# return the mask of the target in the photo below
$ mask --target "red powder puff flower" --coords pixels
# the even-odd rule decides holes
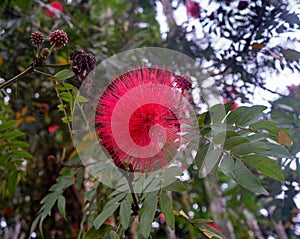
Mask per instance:
[[[238,109],[238,105],[235,101],[230,109],[230,111],[232,111],[236,109],[237,107]],[[231,102],[231,99],[227,98],[226,97],[223,101],[223,105],[224,104]]]
[[[201,17],[200,16],[201,8],[199,4],[199,3],[192,1],[188,1],[186,4],[186,5],[188,16],[195,18]]]
[[[127,72],[116,78],[103,93],[100,98],[97,107],[95,119],[96,132],[104,149],[110,154],[115,164],[120,168],[129,171],[150,172],[161,168],[171,162],[175,156],[180,145],[181,135],[180,137],[182,119],[178,119],[186,107],[181,105],[183,96],[182,90],[178,88],[176,80],[178,77],[173,75],[170,71],[164,69],[152,68],[139,68],[132,71]]]
[[[62,12],[63,10],[63,6],[60,2],[56,1],[54,1],[46,5],[49,6],[55,9],[59,12]],[[55,12],[54,12],[47,7],[44,10],[46,15],[47,15],[53,18],[54,19],[56,19],[56,15]]]
[[[54,124],[54,125],[49,126],[48,128],[48,132],[52,134],[55,133],[56,129],[57,131],[57,125]]]

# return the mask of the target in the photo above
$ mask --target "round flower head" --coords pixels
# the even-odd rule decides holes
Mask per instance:
[[[56,50],[60,49],[65,46],[68,42],[68,37],[66,33],[64,31],[60,30],[55,30],[51,32],[49,36],[50,44],[51,45],[55,44],[55,48]]]
[[[83,81],[91,71],[95,68],[96,64],[96,60],[94,56],[93,55],[82,50],[76,50],[78,49],[71,51],[70,55],[70,59],[72,62],[72,71],[78,76],[81,81]]]
[[[192,1],[188,1],[186,4],[188,15],[191,17],[196,18],[200,17],[201,8],[199,4],[199,3]]]
[[[43,33],[42,33],[38,31],[34,31],[31,35],[30,38],[32,45],[36,46],[42,44],[44,41],[44,37]]]
[[[115,79],[102,94],[98,102],[95,119],[96,131],[100,139],[100,143],[103,147],[110,155],[115,163],[119,168],[131,171],[146,172],[150,172],[161,168],[170,163],[175,156],[180,145],[182,138],[180,135],[182,122],[180,118],[181,112],[184,107],[181,103],[183,95],[177,84],[176,78],[169,70],[154,68],[139,68],[123,74]]]

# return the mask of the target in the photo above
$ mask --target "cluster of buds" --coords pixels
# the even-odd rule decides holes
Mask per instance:
[[[68,38],[67,34],[63,31],[58,29],[53,31],[49,34],[50,49],[44,47],[40,53],[39,49],[40,45],[44,43],[44,36],[42,32],[36,31],[31,34],[30,38],[32,45],[37,46],[38,48],[37,61],[37,65],[41,65],[45,64],[46,60],[53,50],[58,50],[64,47],[68,42]],[[96,60],[93,55],[82,50],[73,50],[70,54],[70,63],[72,71],[77,75],[80,81],[83,81],[91,71],[95,68],[96,64]]]
[[[54,47],[53,48],[57,50],[62,48],[63,47],[68,43],[68,38],[67,34],[63,31],[61,30],[55,30],[51,32],[49,36],[50,45]],[[36,46],[40,45],[44,43],[44,34],[38,31],[34,31],[31,35],[30,38],[32,45]]]

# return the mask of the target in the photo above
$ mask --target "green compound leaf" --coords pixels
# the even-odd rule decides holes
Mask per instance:
[[[234,172],[234,161],[232,157],[228,155],[225,155],[222,159],[221,163],[220,164],[220,168],[225,175],[232,179],[235,179]]]
[[[53,76],[52,79],[58,81],[62,81],[70,78],[74,76],[75,74],[69,69],[64,69],[60,71]]]
[[[234,171],[235,177],[238,183],[242,186],[250,191],[251,191],[258,194],[269,195],[269,194],[263,187],[257,178],[240,160],[236,160],[235,163]]]
[[[166,221],[169,227],[173,230],[175,226],[175,217],[173,211],[173,206],[171,198],[165,193],[167,192],[163,192],[160,196],[160,206],[161,210],[164,215],[166,219]]]
[[[146,197],[142,207],[140,211],[140,226],[139,231],[142,235],[143,237],[148,238],[150,234],[152,224],[155,214],[157,207],[158,201],[157,192],[150,192],[152,193],[148,193]]]
[[[18,182],[18,175],[19,175],[18,171],[13,171],[10,175],[8,179],[7,186],[8,191],[11,196],[13,196],[15,193]]]
[[[11,148],[25,148],[29,147],[29,144],[25,142],[16,140],[12,141],[11,141],[7,143],[7,146]]]
[[[126,200],[125,200],[121,203],[120,210],[120,220],[122,225],[124,229],[127,229],[129,226],[131,214],[131,207],[130,203]]]
[[[15,138],[22,136],[23,136],[26,134],[20,131],[16,130],[14,131],[7,132],[1,135],[0,137],[1,137],[6,140],[7,140]]]
[[[284,180],[284,176],[280,169],[280,168],[276,162],[272,159],[266,156],[260,155],[251,155],[240,158],[242,159],[242,160],[246,165],[251,167],[259,171],[265,175],[279,181],[283,182]]]
[[[248,141],[250,140],[246,138],[241,136],[235,136],[228,138],[224,143],[224,144],[223,148],[227,150],[229,150],[235,147],[244,143],[250,142]]]
[[[66,204],[65,199],[65,197],[61,195],[60,195],[58,199],[58,209],[63,218],[67,221],[65,209],[65,202]]]
[[[256,106],[249,107],[243,106],[236,109],[229,113],[228,117],[226,119],[226,123],[230,125],[234,124],[240,126],[244,126],[248,123],[252,121],[258,117],[266,108],[268,107],[260,105],[256,105]]]
[[[16,151],[12,151],[12,154],[16,156],[21,158],[25,158],[30,159],[34,157],[29,153],[27,151],[19,150],[14,150]]]
[[[104,207],[101,212],[96,218],[94,221],[94,225],[97,230],[98,230],[107,219],[109,217],[115,212],[120,205],[121,204],[120,201],[126,197],[126,194],[122,193],[124,194],[120,194],[114,198],[109,201]]]
[[[178,179],[175,180],[175,181],[168,185],[164,187],[163,186],[163,190],[168,191],[177,192],[181,192],[186,190],[186,187],[184,183]]]
[[[72,101],[72,97],[70,93],[68,92],[63,92],[59,94],[60,98],[64,101],[67,102],[71,102]]]
[[[12,121],[5,122],[1,124],[0,125],[0,131],[1,131],[11,128],[15,126],[17,122],[17,120],[10,120]]]
[[[245,155],[253,153],[258,153],[264,151],[270,150],[269,144],[259,141],[255,141],[253,142],[249,142],[241,144],[233,148],[231,151],[232,154],[238,156]]]

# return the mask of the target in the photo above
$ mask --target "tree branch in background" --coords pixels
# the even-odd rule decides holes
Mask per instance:
[[[176,22],[173,15],[173,11],[171,3],[171,1],[167,0],[161,0],[161,2],[163,6],[163,10],[167,20],[168,25],[170,29],[174,26],[176,26]]]
[[[235,234],[233,229],[233,225],[228,217],[228,213],[226,211],[226,201],[220,189],[216,176],[212,174],[208,174],[206,178],[205,179],[205,188],[206,188],[210,203],[210,209],[213,216],[214,221],[217,226],[220,227],[222,234],[224,234],[225,238],[236,239]]]
[[[243,211],[243,213],[246,219],[246,223],[248,227],[254,234],[256,239],[264,239],[263,235],[262,234],[261,230],[255,217],[247,208],[244,208]]]
[[[280,239],[288,239],[288,237],[286,233],[283,224],[282,226],[282,221],[277,222],[273,221],[272,222],[273,226]]]

